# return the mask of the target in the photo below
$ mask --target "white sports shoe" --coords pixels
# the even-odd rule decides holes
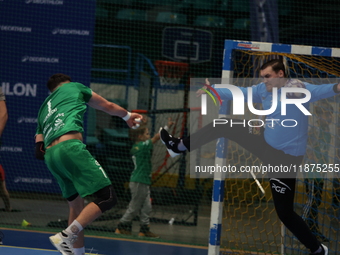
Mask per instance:
[[[311,253],[311,255],[328,255],[328,247],[322,244],[321,245],[322,249],[323,250],[317,253]]]
[[[175,157],[181,154],[182,153],[184,153],[184,151],[179,151],[177,148],[180,141],[180,139],[172,137],[164,128],[160,128],[159,132],[162,143],[166,145],[168,151],[171,157]]]
[[[49,238],[51,242],[59,252],[63,255],[74,255],[73,247],[73,243],[77,240],[77,235],[72,235],[64,236],[65,233],[62,233],[60,232],[55,235],[49,237]]]
[[[324,251],[324,255],[328,255],[328,247],[322,244],[320,245],[323,247]]]

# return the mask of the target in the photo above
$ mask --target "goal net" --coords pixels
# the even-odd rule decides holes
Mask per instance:
[[[226,179],[220,247],[222,254],[283,254],[299,254],[306,250],[294,236],[283,227],[275,212],[268,179],[259,179],[260,183],[265,190],[265,195],[263,196],[253,178],[245,179],[240,178]],[[224,68],[222,78],[231,84],[239,86],[248,86],[260,83],[258,76],[260,66],[268,60],[275,58],[283,58],[289,77],[320,84],[318,78],[323,78],[323,83],[331,83],[335,78],[340,76],[340,61],[336,49],[330,49],[307,46],[283,45],[276,45],[267,43],[226,41]],[[321,242],[329,242],[327,245],[331,252],[339,249],[338,221],[339,217],[339,179],[331,172],[324,178],[307,178],[303,174],[299,174],[297,184],[295,200],[295,210],[305,220]],[[333,97],[311,104],[310,109],[312,115],[309,120],[309,132],[308,147],[303,164],[339,164],[340,131],[339,126],[340,122],[339,113],[340,106],[338,97]],[[229,141],[227,160],[228,164],[238,166],[260,164],[259,160],[236,143]],[[328,118],[329,123],[324,125],[321,118]],[[253,116],[248,112],[247,117],[257,119],[259,116]]]

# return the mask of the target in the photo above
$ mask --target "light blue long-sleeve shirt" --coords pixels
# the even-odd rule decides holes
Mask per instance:
[[[281,97],[281,89],[278,89],[277,106],[276,110],[272,113],[266,116],[266,119],[277,119],[277,121],[265,121],[266,127],[264,133],[264,137],[267,143],[274,148],[283,151],[287,154],[295,156],[304,155],[306,151],[308,126],[308,118],[295,104],[286,104],[286,115],[281,115],[281,105],[280,101]],[[338,94],[333,91],[334,84],[314,85],[305,83],[306,89],[310,91],[311,95],[309,102],[302,104],[308,111],[310,102],[314,102],[324,98],[331,97]],[[252,86],[252,97],[253,103],[262,103],[263,110],[267,110],[271,108],[273,95],[272,92],[268,92],[264,83],[260,83],[260,84]],[[215,88],[217,92],[221,97],[222,100],[231,100],[233,99],[231,91],[229,89],[221,88]],[[288,119],[294,119],[298,124],[293,127],[285,127],[281,125],[282,121]],[[247,101],[248,95],[248,90],[244,87],[239,87],[243,92],[245,101]],[[290,122],[289,126],[294,126]]]

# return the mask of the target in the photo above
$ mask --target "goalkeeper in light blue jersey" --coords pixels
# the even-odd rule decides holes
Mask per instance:
[[[162,129],[160,132],[162,142],[165,144],[170,154],[175,156],[186,151],[192,151],[209,142],[222,137],[232,140],[259,158],[263,162],[262,166],[283,167],[287,169],[298,169],[306,152],[307,139],[308,135],[308,118],[297,105],[291,104],[286,104],[286,115],[281,114],[281,89],[288,85],[285,71],[285,67],[282,60],[278,59],[273,59],[263,64],[260,69],[260,75],[263,79],[262,83],[252,86],[252,99],[253,103],[261,103],[263,110],[271,109],[273,102],[273,88],[277,88],[277,108],[270,114],[266,116],[265,126],[258,127],[242,125],[238,124],[234,125],[216,125],[213,123],[209,124],[188,137],[180,139],[172,137],[166,130]],[[308,226],[304,221],[294,210],[294,201],[296,178],[297,172],[274,172],[268,173],[275,207],[278,216],[283,223],[312,254],[323,255],[328,255],[328,248],[319,242]],[[315,85],[304,83],[304,87],[311,96],[310,101],[301,105],[308,111],[310,102],[317,101],[321,99],[336,96],[340,91],[340,84],[333,84]],[[221,88],[216,88],[217,93],[219,94],[222,100],[233,100],[233,95],[229,89]],[[220,121],[227,123],[241,123],[243,120],[231,119],[227,118]],[[247,101],[248,92],[247,88],[238,87]],[[198,91],[198,95],[204,94],[204,90],[211,89],[210,83],[202,88],[204,89]],[[296,121],[289,127],[282,124],[289,119]]]

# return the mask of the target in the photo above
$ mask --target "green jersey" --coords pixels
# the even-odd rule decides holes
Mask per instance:
[[[130,178],[130,182],[136,182],[151,185],[151,170],[152,172],[151,160],[152,154],[153,144],[151,140],[145,140],[147,141],[142,141],[135,144],[134,145],[131,150],[132,157],[135,167],[132,173]]]
[[[36,134],[43,134],[45,146],[47,147],[53,140],[71,131],[84,132],[83,126],[84,114],[87,108],[86,104],[92,96],[92,90],[80,83],[70,82],[71,83],[66,83],[59,87],[50,95],[46,98],[39,111],[38,116],[38,124]]]

